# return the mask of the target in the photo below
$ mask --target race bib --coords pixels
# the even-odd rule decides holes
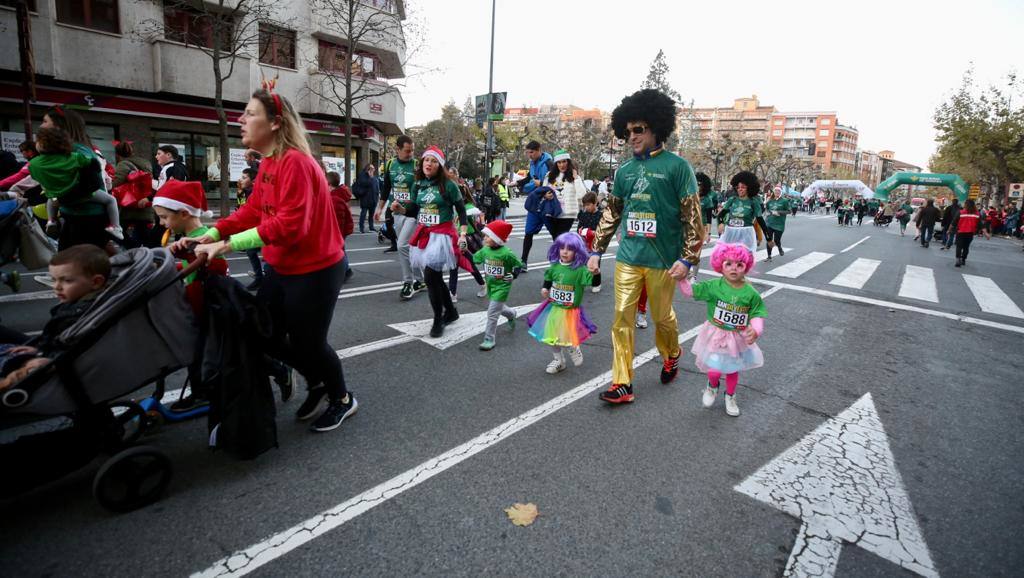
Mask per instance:
[[[503,278],[505,274],[505,270],[504,266],[500,265],[485,264],[485,275],[488,276],[498,278]]]
[[[418,216],[418,222],[423,225],[428,226],[435,226],[440,224],[440,215],[437,209],[432,207],[423,207]]]
[[[574,302],[574,290],[568,290],[552,288],[549,292],[549,298],[553,301],[562,305],[571,306]]]
[[[395,201],[402,203],[408,203],[411,199],[411,195],[409,191],[393,191],[393,197]]]
[[[631,212],[627,214],[626,225],[626,235],[630,237],[638,236],[643,236],[649,238],[655,238],[657,233],[657,223],[655,213],[639,212]]]
[[[730,218],[728,221],[728,225],[731,227],[746,227],[744,219],[740,218]]]
[[[748,314],[744,312],[731,311],[720,306],[716,306],[714,316],[715,320],[722,324],[737,327],[746,327],[748,324]]]

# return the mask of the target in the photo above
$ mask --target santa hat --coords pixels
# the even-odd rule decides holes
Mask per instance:
[[[153,200],[153,205],[162,207],[175,211],[183,210],[195,217],[202,217],[209,218],[213,216],[212,212],[208,210],[206,196],[200,181],[182,181],[170,179],[157,192]]]
[[[501,220],[495,220],[485,226],[482,232],[499,245],[504,245],[507,241],[512,231],[513,226],[508,222]]]
[[[560,149],[555,152],[554,159],[553,157],[554,162],[558,162],[564,160],[571,160],[571,156],[570,156],[569,152],[564,149]]]
[[[437,160],[442,167],[445,165],[445,155],[438,147],[434,146],[430,146],[422,153],[421,158],[433,157],[436,161]]]

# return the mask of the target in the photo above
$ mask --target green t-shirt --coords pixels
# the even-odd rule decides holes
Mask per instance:
[[[730,226],[737,227],[748,227],[752,226],[757,217],[762,216],[762,207],[760,202],[757,202],[753,199],[736,196],[728,198],[723,207],[723,211],[726,213],[724,222]]]
[[[707,302],[708,306],[707,313],[708,322],[722,329],[730,331],[737,331],[749,326],[751,318],[758,317],[766,318],[767,314],[762,298],[748,282],[738,289],[733,287],[722,277],[713,279],[692,285],[694,300]]]
[[[768,200],[766,204],[767,212],[765,219],[766,226],[778,231],[784,231],[786,221],[786,217],[793,208],[791,201],[787,198],[783,198]],[[774,214],[776,211],[778,215]]]
[[[592,275],[586,266],[581,266],[575,269],[560,262],[552,265],[545,271],[544,280],[553,282],[549,292],[549,298],[558,306],[564,308],[575,308],[580,306],[583,293],[586,287],[592,285],[593,281]]]
[[[899,219],[902,222],[908,222],[915,209],[908,203],[904,203],[900,208],[900,210],[904,211],[904,215]]]
[[[702,211],[702,218],[705,225],[710,224],[710,220],[709,213],[715,209],[718,201],[717,196],[714,192],[710,192],[702,198],[700,203]]]
[[[484,275],[489,299],[493,301],[503,302],[507,301],[512,282],[512,273],[514,269],[523,265],[522,261],[506,246],[502,246],[495,248],[484,246],[473,255],[473,262],[483,266],[481,271]]]
[[[197,238],[204,235],[210,231],[211,227],[203,225],[185,235],[187,238]],[[198,273],[199,272],[194,272],[185,278],[184,282],[185,286],[191,284],[195,279]],[[181,264],[183,268],[188,266],[188,262],[183,260]],[[216,259],[224,260],[224,256],[221,256]]]
[[[395,158],[388,162],[386,172],[391,185],[387,201],[388,206],[392,201],[397,201],[401,204],[403,208],[408,209],[412,201],[411,195],[415,179],[415,162],[411,159],[405,163]]]
[[[89,166],[93,157],[84,154],[76,150],[69,154],[40,154],[34,157],[29,163],[30,176],[42,186],[47,199],[59,199],[78,185],[79,181],[79,173],[82,168]]]
[[[658,269],[668,269],[680,257],[684,240],[683,227],[680,221],[680,202],[685,196],[697,194],[697,184],[692,168],[688,162],[675,154],[662,150],[645,159],[633,159],[622,166],[616,173],[612,195],[623,200],[624,205],[620,224],[621,239],[616,259],[627,264]]]
[[[423,179],[417,182],[414,186],[415,204],[419,206],[418,223],[428,226],[433,226],[453,220],[455,215],[453,205],[463,198],[455,182],[448,180],[444,191],[439,191],[437,184],[430,180]]]

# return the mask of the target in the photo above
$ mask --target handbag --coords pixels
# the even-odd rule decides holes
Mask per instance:
[[[53,243],[46,235],[32,213],[23,210],[19,224],[20,241],[19,248],[19,259],[25,267],[31,270],[46,267],[56,252]]]
[[[136,206],[139,201],[148,198],[152,185],[152,178],[150,173],[141,170],[132,163],[128,163],[135,169],[126,176],[126,182],[111,190],[111,194],[118,200],[118,204],[122,207],[131,207]]]

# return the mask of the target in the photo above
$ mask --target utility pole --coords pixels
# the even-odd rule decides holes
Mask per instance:
[[[485,171],[486,179],[490,179],[491,173],[491,161],[493,138],[493,121],[491,118],[491,111],[493,95],[494,50],[495,34],[496,0],[492,0],[492,21],[491,34],[490,57],[490,66],[487,103],[487,112],[488,116],[487,123],[487,136],[485,146]]]
[[[31,43],[31,27],[27,0],[18,0],[16,7],[16,14],[18,34],[18,41],[23,93],[22,101],[23,105],[23,116],[25,139],[29,141],[34,140],[33,135],[30,103],[36,100],[34,72],[34,61]]]

